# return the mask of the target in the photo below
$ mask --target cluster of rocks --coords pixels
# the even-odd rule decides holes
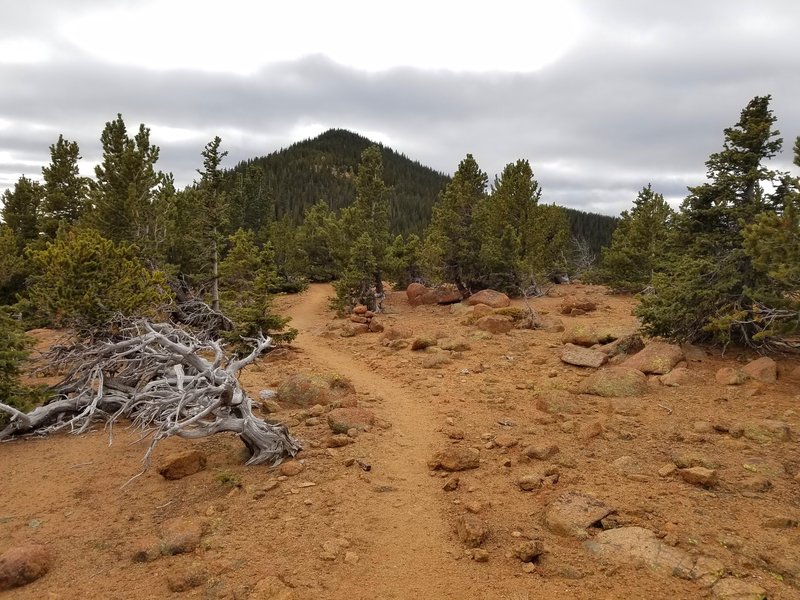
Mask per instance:
[[[414,282],[410,284],[406,290],[406,294],[408,301],[412,306],[427,305],[447,305],[457,303],[462,300],[462,295],[454,286],[444,285],[433,288],[426,287],[422,284]]]
[[[346,326],[342,328],[341,337],[351,337],[355,335],[366,333],[379,333],[384,331],[384,327],[374,312],[369,310],[367,306],[363,305],[358,305],[353,308],[349,318],[349,322]]]

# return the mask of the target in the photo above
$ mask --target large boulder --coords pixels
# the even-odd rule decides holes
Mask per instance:
[[[613,341],[600,347],[599,350],[605,353],[610,358],[619,355],[633,355],[640,351],[644,348],[644,343],[640,335],[636,334],[627,334],[619,337]]]
[[[442,470],[452,472],[478,468],[480,460],[480,453],[477,449],[473,448],[457,446],[451,446],[436,453],[428,463],[429,468],[433,470]]]
[[[187,450],[171,454],[166,457],[159,470],[159,474],[166,479],[171,480],[176,480],[197,473],[205,468],[207,460],[205,454],[197,450]]]
[[[646,374],[653,374],[662,375],[667,373],[678,363],[683,359],[683,352],[679,346],[663,342],[654,341],[649,343],[640,351],[633,356],[627,359],[622,365],[642,372]]]
[[[462,301],[462,295],[454,286],[448,285],[444,285],[434,288],[428,288],[421,284],[417,283],[411,283],[406,290],[406,295],[409,302],[412,306],[425,305],[432,305],[439,304],[444,305],[457,303]]]
[[[484,289],[472,295],[463,302],[468,305],[485,304],[493,308],[502,308],[510,306],[510,299],[506,294],[490,289]]]
[[[582,347],[572,344],[566,344],[563,348],[560,355],[561,361],[568,364],[584,367],[597,368],[606,363],[608,359],[607,355],[600,351]]]
[[[345,407],[331,410],[328,414],[327,418],[328,424],[333,433],[343,434],[352,429],[362,431],[373,425],[376,420],[375,414],[368,410],[356,407]]]
[[[586,529],[612,513],[616,510],[598,499],[586,494],[576,491],[569,491],[556,498],[548,507],[545,514],[545,525],[552,533],[562,536],[583,537],[587,535]]]
[[[571,295],[563,298],[561,303],[560,310],[562,315],[581,314],[596,310],[596,303],[585,296]]]
[[[28,544],[10,548],[0,555],[0,591],[8,590],[26,585],[40,578],[48,572],[52,563],[52,555],[46,546],[35,544]]]
[[[413,305],[421,304],[420,298],[426,293],[427,289],[425,286],[419,283],[414,282],[408,285],[406,292],[407,298],[410,304]]]
[[[483,330],[495,335],[498,334],[507,333],[513,329],[513,322],[512,318],[502,315],[488,315],[479,319],[476,324],[479,329]]]
[[[604,397],[624,397],[639,396],[645,394],[648,389],[647,377],[641,372],[633,368],[619,366],[606,368],[598,371],[593,374],[580,385],[579,392]]]
[[[743,384],[748,379],[748,375],[740,369],[732,367],[722,367],[716,372],[715,377],[716,382],[721,385],[731,386]]]
[[[747,363],[741,370],[751,378],[762,383],[775,383],[777,379],[777,363],[771,358],[765,356]]]
[[[353,385],[346,379],[333,375],[325,376],[302,374],[296,374],[283,382],[277,389],[276,400],[280,403],[303,408],[307,408],[318,404],[327,405],[346,396],[352,395],[355,391]]]
[[[596,330],[593,326],[586,324],[578,324],[571,327],[564,332],[561,339],[564,344],[572,344],[585,347],[590,347],[599,343],[599,336]]]

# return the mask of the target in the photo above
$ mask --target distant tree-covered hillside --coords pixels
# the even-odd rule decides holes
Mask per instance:
[[[267,221],[278,220],[287,214],[291,223],[298,224],[306,210],[322,199],[333,210],[339,210],[351,204],[356,196],[355,174],[362,152],[373,144],[367,138],[345,130],[332,129],[315,138],[297,143],[271,154],[242,162],[226,173],[226,186],[237,208],[235,218],[240,218],[242,222],[233,224],[257,229]],[[448,182],[450,178],[390,149],[380,146],[384,168],[384,179],[389,188],[390,229],[394,233],[407,234],[413,232],[420,233],[430,220],[431,209],[439,193]]]
[[[225,173],[225,186],[232,200],[233,228],[243,227],[258,230],[264,224],[287,216],[292,224],[300,224],[306,210],[322,199],[331,210],[337,211],[351,204],[356,194],[355,173],[363,151],[374,143],[360,135],[343,129],[332,129],[315,138],[297,143],[268,155],[243,161]],[[384,179],[389,188],[390,231],[395,234],[422,233],[430,221],[432,207],[443,189],[452,179],[384,146],[380,146],[384,166]],[[567,209],[572,235],[586,240],[593,252],[598,253],[601,247],[608,245],[618,218]]]

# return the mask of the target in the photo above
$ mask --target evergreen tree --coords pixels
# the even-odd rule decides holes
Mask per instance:
[[[21,365],[27,357],[31,341],[25,334],[19,323],[11,318],[6,311],[0,308],[0,401],[22,411],[28,411],[31,407],[31,401],[34,395],[32,390],[20,384],[19,379]],[[0,414],[0,426],[6,425],[9,417],[5,414]]]
[[[488,177],[479,167],[472,155],[468,154],[461,162],[458,169],[451,182],[447,185],[434,206],[431,222],[426,232],[424,259],[429,269],[443,279],[453,282],[464,296],[470,295],[466,283],[475,277],[480,249],[480,242],[474,234],[473,222],[475,209],[485,197]]]
[[[650,284],[653,273],[660,269],[662,259],[666,252],[671,223],[675,213],[660,194],[653,191],[649,183],[638,194],[630,211],[623,211],[620,222],[612,237],[611,246],[602,250],[602,265],[595,276],[597,280],[616,289],[632,292],[639,292]]]
[[[337,296],[332,301],[332,307],[342,312],[348,312],[350,308],[358,304],[363,304],[369,307],[375,308],[374,283],[373,275],[377,268],[377,264],[373,252],[373,241],[369,234],[365,232],[352,245],[348,263],[342,275],[334,284]]]
[[[202,153],[203,159],[203,169],[197,172],[202,176],[198,186],[201,204],[198,208],[202,211],[202,218],[200,235],[210,248],[209,256],[211,272],[211,286],[212,308],[218,311],[220,307],[219,288],[219,267],[220,247],[227,222],[228,198],[222,187],[223,172],[220,167],[223,158],[227,155],[227,151],[220,153],[221,138],[217,136],[206,145]]]
[[[105,325],[118,315],[127,316],[154,315],[157,309],[169,302],[170,296],[164,275],[159,272],[151,272],[140,262],[136,248],[123,242],[118,245],[104,238],[94,229],[61,231],[56,241],[47,243],[47,248],[29,252],[34,273],[31,277],[28,293],[29,300],[47,325],[61,326],[90,327]]]
[[[13,232],[20,249],[39,236],[38,212],[43,196],[43,187],[38,183],[22,175],[16,183],[13,190],[6,190],[2,197],[2,208],[0,212],[3,221]]]
[[[19,244],[12,229],[4,224],[0,224],[0,305],[13,303],[18,292],[22,291],[27,271],[27,265],[20,251]]]
[[[569,221],[567,213],[563,208],[554,204],[539,204],[533,212],[533,218],[524,237],[525,243],[522,260],[523,285],[537,284],[547,278],[570,272],[571,266],[570,256],[572,252]]]
[[[370,240],[369,252],[371,256],[368,260],[369,264],[374,264],[373,276],[376,293],[382,298],[383,293],[382,272],[385,267],[387,248],[390,242],[388,189],[383,178],[383,165],[380,149],[373,145],[363,151],[356,178],[356,195],[354,203],[343,211],[342,220],[346,239],[353,241],[360,240],[366,235]],[[353,260],[351,247],[350,258],[350,265],[362,262],[360,257]]]
[[[280,219],[271,222],[268,227],[262,229],[259,233],[259,241],[265,245],[269,244],[274,253],[274,260],[278,275],[278,283],[274,291],[293,293],[301,291],[307,287],[303,265],[304,258],[303,253],[299,250],[297,241],[298,229],[292,224],[287,214]]]
[[[776,180],[776,173],[762,164],[780,150],[782,141],[773,127],[775,119],[769,107],[770,96],[755,97],[743,110],[736,126],[726,129],[723,150],[712,155],[707,162],[709,182],[691,189],[675,219],[674,235],[670,241],[672,251],[662,272],[654,274],[653,282],[654,294],[645,296],[637,311],[648,333],[679,339],[711,337],[723,343],[734,341],[757,343],[764,339],[764,311],[770,312],[774,307],[764,306],[764,302],[774,300],[774,286],[767,280],[767,275],[755,267],[744,246],[745,224],[756,222],[759,214],[775,212],[775,197],[766,194],[762,184]]]
[[[107,123],[101,135],[103,155],[101,164],[95,167],[96,180],[91,194],[93,207],[88,222],[105,237],[114,242],[128,241],[143,245],[152,234],[152,205],[163,176],[154,169],[159,156],[159,147],[150,144],[150,130],[141,124],[134,138],[129,138],[121,113],[116,119]]]
[[[340,221],[324,201],[319,201],[305,212],[303,222],[297,227],[295,241],[300,269],[311,282],[325,282],[333,280],[340,274],[346,253],[345,242]]]
[[[50,146],[51,163],[42,169],[44,184],[44,196],[41,207],[41,229],[48,238],[53,239],[61,223],[74,224],[82,214],[87,196],[89,183],[87,178],[80,176],[78,162],[81,158],[79,148],[76,142],[64,139],[63,135],[59,135],[57,142]]]
[[[271,298],[270,290],[275,287],[277,280],[277,273],[274,262],[274,254],[268,245],[260,251],[256,245],[253,232],[240,229],[229,238],[230,248],[226,256],[219,264],[221,305],[223,312],[236,323],[233,331],[224,333],[224,338],[238,346],[242,344],[242,338],[252,338],[259,334],[270,335],[277,340],[290,341],[296,334],[295,329],[280,333],[289,320],[270,313]]]
[[[418,235],[411,233],[405,241],[402,236],[398,234],[389,247],[387,253],[387,274],[393,283],[395,289],[406,289],[411,282],[418,282],[422,280],[421,256],[422,244]]]

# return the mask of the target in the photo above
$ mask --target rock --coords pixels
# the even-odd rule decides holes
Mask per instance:
[[[604,431],[603,424],[599,421],[593,421],[583,425],[580,429],[579,436],[582,441],[586,442],[602,435]]]
[[[544,552],[544,543],[540,540],[528,540],[530,541],[521,542],[514,546],[512,550],[512,554],[521,561],[527,563],[536,561]]]
[[[570,295],[563,298],[560,307],[561,314],[567,315],[571,315],[576,311],[580,311],[575,314],[584,314],[596,310],[596,303],[585,296]]]
[[[152,562],[161,556],[161,542],[154,534],[137,539],[132,546],[131,558],[133,562],[139,563]]]
[[[321,545],[322,550],[319,556],[322,560],[331,561],[335,561],[341,552],[350,546],[350,541],[345,538],[334,538],[325,541]]]
[[[742,369],[745,374],[756,381],[769,384],[775,383],[777,379],[777,364],[772,358],[766,357],[761,357],[746,364]]]
[[[417,351],[423,350],[437,345],[437,341],[434,337],[418,337],[414,339],[411,345],[411,351]]]
[[[506,294],[490,289],[484,289],[472,295],[463,302],[470,306],[474,306],[478,304],[484,304],[496,309],[510,306],[510,299]]]
[[[472,558],[475,562],[484,563],[489,561],[489,555],[488,551],[482,548],[474,548],[471,553]]]
[[[295,597],[291,589],[276,576],[267,576],[257,582],[253,590],[248,597],[249,600],[294,600]]]
[[[476,548],[482,545],[489,535],[489,529],[485,522],[479,518],[471,514],[464,514],[459,517],[456,523],[456,532],[460,540],[469,548]]]
[[[683,353],[680,347],[676,345],[663,342],[650,342],[639,352],[625,361],[622,366],[638,370],[646,374],[652,374],[663,375],[670,372],[673,367],[683,359]]]
[[[345,434],[334,434],[328,438],[326,443],[326,447],[331,448],[337,448],[346,446],[353,443],[354,441],[353,439]]]
[[[498,447],[503,448],[511,448],[517,446],[519,442],[518,438],[508,433],[498,433],[493,439],[494,444]]]
[[[346,551],[344,557],[344,562],[351,565],[354,565],[358,563],[360,559],[359,555],[357,553],[350,551]]]
[[[533,473],[520,476],[517,480],[517,484],[520,489],[524,491],[535,491],[540,489],[544,482],[544,477],[543,473]]]
[[[493,313],[494,309],[486,304],[477,304],[473,307],[472,314],[473,318],[469,321],[473,322],[481,317],[486,316]]]
[[[560,360],[565,363],[577,366],[594,368],[598,368],[607,362],[608,358],[607,355],[600,351],[586,348],[569,343],[563,347],[560,356]]]
[[[743,424],[743,434],[745,438],[763,444],[774,442],[783,442],[791,440],[791,430],[787,423],[780,421],[766,419],[764,420],[750,421]]]
[[[463,440],[465,436],[464,430],[459,428],[453,427],[448,427],[443,431],[446,436],[450,439],[455,440]]]
[[[369,322],[367,318],[361,315],[357,314],[352,314],[354,315],[350,315],[349,319],[352,323],[361,324],[368,324],[368,321]]]
[[[759,493],[769,491],[774,486],[768,478],[761,475],[754,475],[744,479],[739,485],[742,490]]]
[[[371,319],[368,327],[370,332],[375,333],[379,333],[384,331],[384,326],[380,320],[376,317]]]
[[[644,343],[640,335],[636,334],[628,334],[622,336],[611,342],[603,345],[598,349],[610,358],[622,355],[632,355],[640,351],[644,348]]]
[[[713,487],[718,481],[718,474],[716,470],[702,467],[689,467],[691,468],[680,469],[679,472],[680,476],[688,483],[704,487]]]
[[[438,369],[452,362],[450,358],[446,354],[441,353],[425,356],[422,361],[422,367],[428,369]]]
[[[692,380],[691,373],[686,367],[679,367],[673,369],[667,374],[659,376],[659,380],[663,385],[671,387],[678,387],[682,385],[685,385]]]
[[[523,450],[523,454],[529,458],[540,460],[547,460],[559,452],[559,446],[553,443],[546,443],[542,442],[528,446]]]
[[[187,568],[180,568],[167,574],[167,586],[170,591],[176,593],[184,592],[202,586],[208,579],[208,574],[205,569],[198,565],[194,565]]]
[[[199,524],[188,520],[184,518],[179,517],[166,522],[163,526],[161,541],[161,545],[162,553],[169,556],[173,555],[189,553],[193,552],[199,545],[202,537],[202,530]]]
[[[695,467],[703,467],[707,469],[717,469],[721,466],[719,462],[702,455],[693,453],[681,453],[673,456],[672,459],[674,464],[679,468],[683,469]]]
[[[296,460],[289,460],[281,464],[279,468],[281,475],[289,477],[295,476],[299,474],[303,471],[304,467],[303,463]]]
[[[593,540],[583,543],[588,551],[609,561],[624,564],[642,565],[665,575],[672,575],[685,579],[698,581],[701,585],[710,586],[724,573],[724,565],[716,559],[701,556],[695,557],[680,549],[669,545],[661,541],[653,531],[640,527],[621,527],[600,532]]]
[[[712,588],[712,593],[714,597],[720,600],[766,600],[767,596],[765,590],[758,585],[754,583],[732,577],[727,577],[718,581]]]
[[[268,414],[272,414],[282,411],[281,407],[278,402],[273,399],[261,400],[261,406],[262,410]]]
[[[327,418],[328,424],[333,433],[338,434],[346,433],[351,429],[355,429],[359,431],[364,431],[375,423],[376,418],[373,412],[366,409],[355,407],[335,408],[327,414]]]
[[[715,377],[716,382],[721,385],[733,386],[734,385],[740,385],[745,382],[748,378],[747,374],[742,371],[741,369],[729,367],[723,367],[716,372]]]
[[[443,350],[457,352],[462,352],[470,350],[470,344],[465,339],[458,337],[452,338],[445,338],[438,340],[438,346]]]
[[[535,324],[535,328],[543,331],[547,333],[560,333],[565,331],[565,327],[563,321],[559,318],[547,315],[539,316]]]
[[[0,557],[0,591],[8,590],[26,585],[42,577],[50,570],[53,560],[52,554],[46,546],[37,544],[27,544],[9,548]]]
[[[280,403],[305,408],[318,404],[323,405],[331,404],[335,400],[354,394],[355,390],[352,384],[347,380],[338,376],[324,376],[301,374],[296,374],[283,382],[278,388],[276,398]]]
[[[685,360],[692,362],[701,362],[707,358],[707,353],[701,348],[697,346],[687,343],[681,345],[682,352],[683,350]]]
[[[594,373],[579,386],[580,392],[605,397],[626,397],[644,395],[648,390],[648,383],[647,378],[641,371],[623,366],[616,366],[600,370]]]
[[[477,449],[458,446],[452,446],[436,453],[432,459],[428,461],[429,468],[433,470],[443,470],[452,472],[478,468],[480,460],[480,453]]]
[[[657,472],[658,476],[664,478],[669,477],[674,474],[677,470],[677,468],[674,464],[670,463],[671,464],[666,464],[659,468]]]
[[[341,337],[352,337],[356,335],[365,334],[370,332],[369,324],[365,323],[354,323],[350,322],[342,328]]]
[[[423,285],[419,283],[413,282],[406,288],[406,295],[409,302],[412,306],[416,305],[421,304],[421,297],[427,292],[427,288]]]
[[[775,529],[788,529],[796,527],[800,524],[800,522],[792,518],[783,516],[776,517],[772,517],[763,522],[762,525],[764,528]]]
[[[305,425],[311,427],[319,425],[321,421],[319,417],[308,417],[304,422]]]
[[[614,512],[614,509],[598,499],[586,494],[576,491],[570,491],[561,495],[550,504],[545,513],[545,525],[554,534],[564,536],[583,537],[587,535],[586,528],[595,524],[605,517]]]
[[[312,417],[318,417],[322,416],[325,412],[325,407],[319,404],[317,404],[308,409],[307,414]]]
[[[386,330],[381,337],[381,341],[388,341],[403,340],[411,338],[413,334],[411,330],[403,327],[393,326]]]
[[[363,305],[364,304],[360,304],[358,305],[357,305],[353,308],[352,313],[358,315],[364,315],[369,312],[370,312],[367,306]]]
[[[460,479],[457,477],[453,477],[447,481],[443,487],[443,491],[454,491],[458,488]]]
[[[568,392],[563,390],[543,390],[537,394],[536,404],[536,408],[541,411],[551,414],[579,414],[581,410],[576,401],[574,396]]]
[[[488,315],[479,319],[476,323],[477,327],[494,335],[505,333],[507,333],[513,329],[513,320],[509,317],[501,315]]]
[[[641,464],[631,456],[626,455],[621,457],[620,457],[611,462],[611,466],[620,473],[628,475],[633,474],[641,474],[644,470]]]
[[[201,471],[205,468],[207,461],[206,455],[198,450],[189,450],[171,454],[165,458],[161,468],[159,468],[159,474],[166,479],[171,480],[177,480]]]
[[[561,338],[562,343],[567,344],[573,344],[578,346],[589,347],[593,346],[599,343],[599,335],[593,326],[585,324],[579,324],[572,326],[564,332]]]

